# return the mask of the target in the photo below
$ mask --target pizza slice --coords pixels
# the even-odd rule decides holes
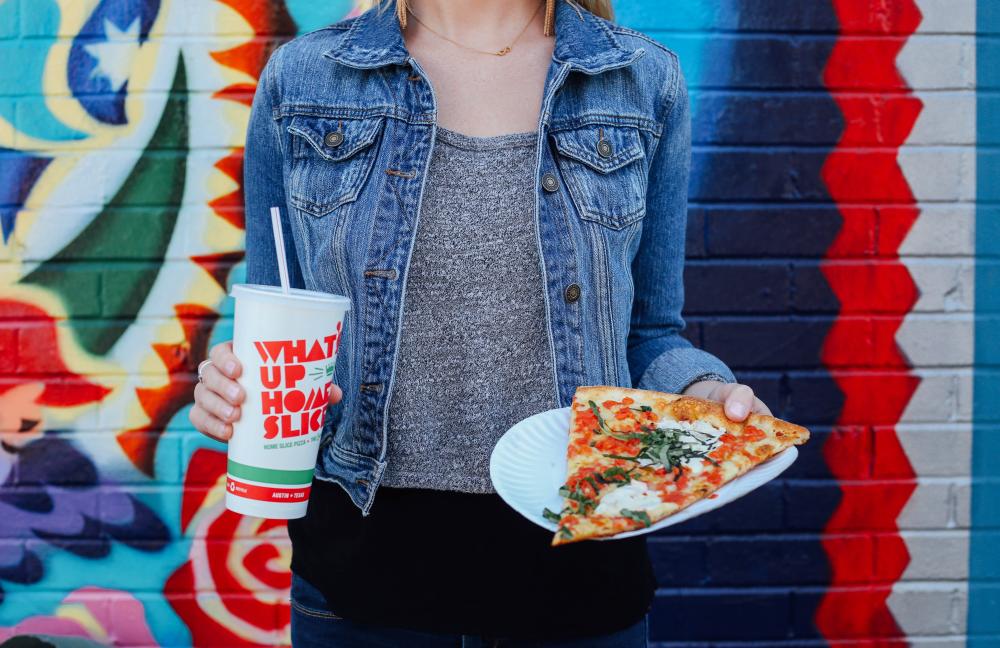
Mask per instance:
[[[655,391],[601,386],[578,387],[572,403],[567,461],[567,479],[560,491],[566,502],[560,513],[544,510],[545,517],[559,524],[552,542],[553,546],[596,537],[607,536],[651,525],[704,498],[757,465],[793,445],[807,442],[809,430],[770,416],[751,414],[743,423],[734,422],[725,415],[722,403]]]

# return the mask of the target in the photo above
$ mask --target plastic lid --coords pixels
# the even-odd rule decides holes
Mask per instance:
[[[233,284],[230,295],[235,298],[247,298],[263,300],[286,304],[293,302],[299,306],[310,305],[320,308],[338,307],[349,311],[352,301],[344,296],[321,292],[292,288],[286,293],[278,286],[273,286],[253,284]]]

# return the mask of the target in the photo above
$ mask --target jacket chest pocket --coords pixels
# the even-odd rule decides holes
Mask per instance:
[[[645,212],[646,176],[644,149],[638,129],[622,126],[588,125],[581,127],[556,131],[552,135],[557,154],[557,163],[580,217],[615,229],[620,229],[642,218]]]
[[[378,147],[373,145],[381,132],[384,118],[347,119],[304,116],[294,116],[286,128],[291,136],[292,161],[289,182],[289,199],[295,207],[314,216],[324,216],[342,205],[357,199],[372,167]]]

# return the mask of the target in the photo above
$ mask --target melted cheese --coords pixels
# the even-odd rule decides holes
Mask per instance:
[[[604,494],[595,510],[595,514],[614,516],[620,515],[621,509],[638,510],[644,510],[659,505],[661,501],[657,493],[649,488],[643,481],[633,481],[627,484],[622,485]]]
[[[700,420],[692,422],[690,421],[681,421],[665,418],[658,422],[658,427],[664,427],[677,428],[689,432],[694,432],[711,437],[713,442],[726,433],[725,429],[719,428],[706,421]]]
[[[692,458],[685,461],[685,467],[689,470],[692,475],[697,475],[704,471],[705,467],[709,464],[704,459],[698,458]]]

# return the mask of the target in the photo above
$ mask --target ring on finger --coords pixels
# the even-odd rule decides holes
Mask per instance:
[[[197,376],[198,382],[203,382],[204,377],[203,373],[206,367],[210,364],[212,364],[212,359],[205,359],[198,364],[197,369]]]

